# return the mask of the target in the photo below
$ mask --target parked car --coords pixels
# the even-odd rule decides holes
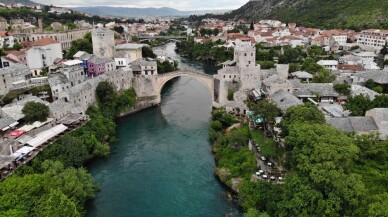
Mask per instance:
[[[262,161],[266,161],[266,158],[263,156],[260,157]]]

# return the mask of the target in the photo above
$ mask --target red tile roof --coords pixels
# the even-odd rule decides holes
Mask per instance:
[[[46,45],[58,43],[58,42],[52,39],[48,38],[43,38],[45,39],[42,39],[35,41],[30,44],[32,46],[46,46]]]
[[[8,51],[4,51],[5,54],[12,54],[16,56],[22,56],[26,55],[26,51],[22,50],[19,51],[15,50],[10,50]]]

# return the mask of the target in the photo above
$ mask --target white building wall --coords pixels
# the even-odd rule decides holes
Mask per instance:
[[[34,47],[30,48],[27,52],[26,57],[27,55],[27,64],[30,69],[34,72],[35,72],[35,70],[39,71],[43,68],[48,67],[54,65],[54,61],[58,58],[61,59],[63,58],[61,45],[60,43],[55,43],[57,44],[52,44],[44,46]],[[36,75],[38,74],[33,74]]]

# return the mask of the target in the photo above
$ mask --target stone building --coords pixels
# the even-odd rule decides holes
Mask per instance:
[[[54,100],[61,100],[67,103],[71,103],[72,108],[77,108],[83,112],[87,110],[89,106],[95,104],[95,91],[97,87],[100,82],[106,81],[114,85],[116,90],[119,91],[128,89],[132,87],[132,80],[133,76],[132,71],[124,71],[119,69],[117,70],[109,71],[95,78],[86,80],[85,82],[71,86],[66,76],[62,73],[57,76],[50,79],[50,86],[55,96]],[[62,90],[56,91],[57,89],[62,87]]]
[[[22,33],[14,34],[15,39],[20,43],[24,43],[33,42],[42,39],[47,38],[52,39],[60,43],[61,45],[62,50],[66,50],[70,48],[72,40],[73,41],[82,38],[88,33],[91,32],[91,29],[79,29],[75,30],[63,31],[58,32],[52,31],[43,32],[27,33]]]
[[[0,69],[0,96],[3,96],[7,94],[10,90],[22,88],[28,86],[30,82],[31,77],[31,73],[29,69],[26,65],[22,64],[15,64],[14,66],[3,69]]]
[[[129,59],[129,63],[142,58],[142,47],[146,45],[142,44],[139,44],[129,43],[125,43],[127,44],[122,44],[115,46],[115,51],[118,52],[128,54]]]
[[[52,94],[54,100],[57,100],[61,91],[65,91],[74,86],[82,83],[86,80],[86,76],[82,67],[80,66],[71,66],[67,67],[64,67],[49,75],[48,81],[51,88]]]
[[[156,75],[158,74],[157,69],[157,63],[154,61],[147,61],[143,59],[139,59],[131,63],[130,64],[131,68],[134,74],[134,75],[141,76],[151,76]]]
[[[73,105],[67,102],[66,103],[64,99],[60,99],[62,100],[57,100],[50,104],[49,107],[50,113],[50,117],[54,118],[55,120],[56,121],[64,117],[70,113]]]
[[[287,93],[293,93],[293,86],[291,82],[286,79],[283,78],[278,75],[273,75],[262,81],[261,88],[264,92],[265,92],[266,96],[271,98],[277,91],[281,90]]]
[[[114,32],[108,29],[104,28],[97,28],[92,31],[92,35],[93,53],[95,55],[108,58],[113,58],[115,50],[115,47]]]
[[[92,55],[88,60],[88,77],[90,77],[92,78],[100,75],[108,71],[111,71],[116,69],[116,65],[114,60],[110,58],[106,58],[97,56],[96,55]]]
[[[235,61],[239,71],[241,83],[241,88],[244,90],[249,90],[255,88],[257,84],[261,79],[260,70],[260,65],[256,65],[256,51],[255,47],[251,46],[239,46],[235,48],[234,53],[234,61]]]

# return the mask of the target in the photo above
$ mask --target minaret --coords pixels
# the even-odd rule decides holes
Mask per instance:
[[[42,18],[41,16],[38,20],[38,32],[43,32],[43,27]]]

